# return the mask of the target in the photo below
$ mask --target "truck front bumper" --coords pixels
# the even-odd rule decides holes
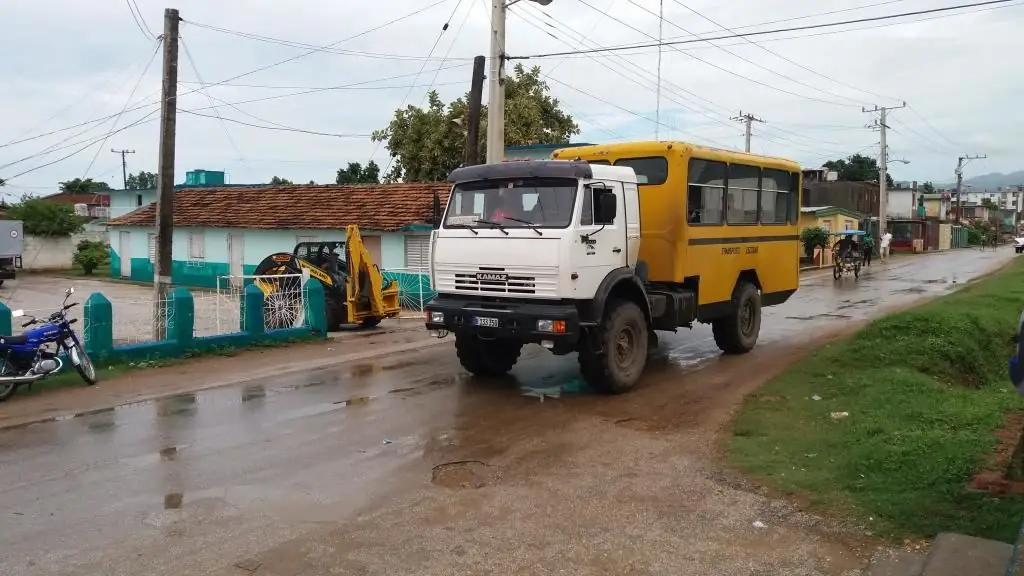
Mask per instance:
[[[445,297],[441,298],[435,297],[425,306],[426,326],[429,330],[445,330],[455,333],[472,333],[487,339],[508,339],[525,343],[539,343],[550,342],[561,346],[574,346],[580,336],[581,330],[578,309],[572,304],[535,304],[512,302],[485,302],[469,299]]]

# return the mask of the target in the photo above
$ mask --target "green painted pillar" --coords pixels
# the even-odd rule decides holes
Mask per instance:
[[[191,293],[185,288],[177,287],[170,293],[168,306],[166,310],[167,316],[166,320],[168,328],[167,333],[167,339],[177,342],[183,349],[187,350],[191,348],[194,337],[195,314],[194,309],[194,299]]]
[[[249,284],[244,289],[241,297],[240,314],[240,326],[242,331],[252,334],[262,334],[265,332],[264,311],[264,294],[255,284]]]
[[[305,320],[305,325],[314,332],[327,335],[327,321],[325,301],[325,291],[323,286],[320,281],[313,279],[308,279],[302,287],[303,293]]]
[[[112,306],[109,300],[98,291],[89,296],[83,307],[83,322],[82,331],[86,353],[95,358],[101,357],[109,353],[113,347],[113,321]]]
[[[0,301],[0,336],[8,336],[13,335],[12,328],[13,323],[12,310],[5,304]]]

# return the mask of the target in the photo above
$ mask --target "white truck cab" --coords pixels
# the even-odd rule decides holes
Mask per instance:
[[[654,340],[646,294],[636,268],[640,242],[640,222],[637,179],[632,168],[589,164],[581,161],[552,161],[544,160],[470,166],[455,170],[450,176],[453,186],[444,216],[432,239],[430,280],[438,295],[426,307],[426,326],[438,335],[453,332],[462,366],[478,375],[500,375],[512,369],[524,343],[537,343],[560,355],[579,350],[584,375],[591,384],[615,393],[627,390],[636,382],[645,365],[648,347]],[[612,288],[624,281],[636,298],[619,304]],[[614,337],[620,354],[607,354],[609,330],[601,328],[610,321],[617,321]],[[618,366],[609,374],[608,361]]]

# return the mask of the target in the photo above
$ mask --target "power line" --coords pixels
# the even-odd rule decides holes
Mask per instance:
[[[456,31],[448,48],[444,56],[441,60],[440,66],[443,66],[449,60],[449,56],[455,44],[473,9],[473,4],[470,3],[462,20],[459,27]],[[430,84],[424,94],[424,101],[425,101],[438,77],[440,72],[440,67],[435,73]],[[453,11],[452,16],[454,17],[456,11]],[[421,106],[423,102],[421,101]]]
[[[441,60],[441,58],[433,57],[424,57],[409,55],[392,54],[340,49],[331,47],[320,47],[307,43],[282,39],[251,33],[218,27],[192,21],[188,21],[192,25],[204,29],[257,41],[289,47],[307,49],[316,52],[348,56],[372,58],[376,59],[421,61],[426,60]],[[457,58],[448,58],[454,60],[463,60],[472,61],[471,57],[461,57]]]
[[[709,38],[692,38],[656,43],[646,43],[608,47],[597,49],[580,50],[546,53],[523,56],[505,56],[510,60],[521,60],[535,58],[544,58],[589,53],[609,52],[645,48],[655,48],[660,45],[671,46],[728,39],[736,37],[745,37],[765,35],[796,31],[809,30],[861,23],[889,20],[911,16],[937,13],[968,8],[1010,3],[1017,0],[986,0],[986,1],[913,11],[894,14],[826,23],[759,31],[755,31]]]
[[[924,123],[928,127],[934,132],[955,148],[959,149],[960,147],[954,142],[947,137],[941,132],[936,129],[925,117],[916,111],[912,106],[908,106],[908,109]]]
[[[177,111],[195,116],[214,119],[220,119],[224,121],[231,122],[250,127],[268,130],[282,131],[329,137],[342,138],[368,138],[371,134],[352,134],[328,133],[283,126],[263,126],[245,122],[228,117],[223,117],[212,115],[202,114],[192,110],[180,109]]]
[[[353,91],[370,90],[387,90],[430,87],[431,85],[438,86],[465,85],[465,81],[452,81],[429,84],[417,84],[411,85],[407,84],[384,86],[355,86],[351,87],[339,86],[324,87],[320,86],[282,85],[238,84],[221,84],[222,87],[239,87],[261,89],[296,90],[342,91],[349,90]],[[179,84],[196,84],[199,82],[191,81],[179,81]],[[439,68],[432,71],[439,72],[450,68]]]
[[[145,21],[134,0],[126,0],[126,3],[131,13],[132,17],[140,31],[150,40],[156,40],[155,36],[149,28]],[[139,14],[135,14],[137,10]]]

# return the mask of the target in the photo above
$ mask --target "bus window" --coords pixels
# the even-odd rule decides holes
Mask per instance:
[[[722,162],[716,162],[693,158],[689,161],[688,172],[687,205],[688,223],[696,225],[721,225],[723,221],[722,214],[724,201],[727,165]]]
[[[789,216],[788,220],[789,224],[797,224],[799,221],[800,208],[801,180],[801,173],[792,173],[790,180],[790,189],[791,199],[789,207]]]
[[[788,204],[793,201],[790,191],[791,187],[790,182],[791,173],[786,171],[771,169],[765,169],[762,176],[760,205],[761,215],[761,223],[766,224],[785,224],[789,216]]]
[[[626,158],[620,159],[615,162],[615,166],[624,166],[633,168],[637,177],[637,181],[639,185],[660,185],[666,182],[668,175],[668,162],[666,158],[662,157],[648,157],[644,158]]]
[[[737,164],[730,164],[728,168],[727,219],[728,224],[756,224],[758,220],[758,203],[760,168],[756,166]]]

